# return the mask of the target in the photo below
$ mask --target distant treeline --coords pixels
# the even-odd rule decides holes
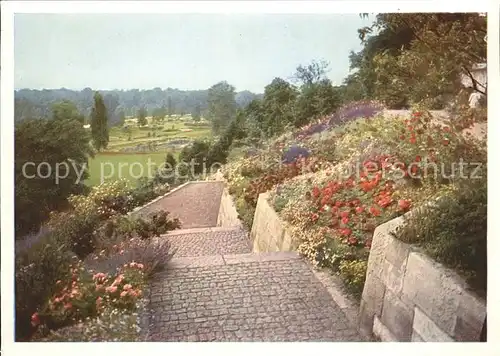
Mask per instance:
[[[102,90],[87,88],[80,91],[63,89],[46,89],[42,90],[22,89],[15,92],[15,120],[19,121],[29,118],[48,117],[52,115],[52,105],[65,100],[69,100],[75,104],[81,114],[88,118],[92,109],[94,92],[98,90],[103,96],[108,113],[108,117],[111,124],[118,123],[123,116],[135,116],[139,109],[143,108],[147,110],[148,115],[154,115],[155,110],[177,115],[190,114],[200,112],[203,117],[208,108],[208,90],[182,90],[169,88],[165,90],[158,88],[147,90]],[[238,107],[244,107],[254,99],[262,96],[248,91],[237,92],[235,98]]]

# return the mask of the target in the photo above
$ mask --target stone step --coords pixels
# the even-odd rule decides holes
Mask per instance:
[[[183,257],[173,259],[168,269],[156,276],[151,286],[149,297],[150,302],[147,335],[147,341],[363,341],[340,307],[332,297],[323,282],[319,280],[311,268],[296,252],[272,252],[268,253],[225,254],[213,256]]]
[[[241,254],[248,253],[252,251],[250,240],[247,232],[244,229],[236,228],[212,227],[210,228],[197,228],[178,230],[172,231],[160,237],[162,239],[167,239],[171,244],[172,248],[175,253],[174,258],[187,257],[208,256],[232,254]]]

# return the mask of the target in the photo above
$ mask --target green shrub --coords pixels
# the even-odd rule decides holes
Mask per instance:
[[[421,246],[429,256],[449,267],[455,269],[464,276],[469,285],[480,293],[485,293],[487,285],[487,195],[486,172],[483,179],[472,179],[464,180],[458,183],[456,189],[439,204],[427,207],[416,213],[408,220],[406,225],[397,231],[394,236],[405,242],[417,244]]]
[[[95,232],[100,224],[101,220],[98,214],[95,210],[91,210],[87,213],[71,211],[70,212],[60,213],[55,216],[53,216],[50,222],[50,228],[59,241],[64,241],[68,243],[71,250],[81,259],[85,258],[89,254],[94,251],[96,242],[95,241]]]
[[[367,265],[367,260],[351,260],[353,261],[341,260],[339,266],[339,274],[341,278],[342,278],[347,289],[353,295],[358,298],[360,298],[362,294],[366,277]]]
[[[138,235],[143,239],[148,239],[155,236],[159,236],[166,233],[168,231],[180,228],[180,222],[177,218],[170,220],[168,217],[169,213],[165,211],[158,211],[150,214],[147,220],[141,218],[137,219],[135,229]]]
[[[73,257],[67,245],[58,240],[52,235],[48,235],[33,246],[23,251],[16,251],[15,264],[15,297],[16,315],[15,319],[16,329],[16,340],[22,340],[31,336],[34,330],[31,324],[31,315],[38,310],[54,292],[57,281],[68,279],[70,275],[69,268]]]

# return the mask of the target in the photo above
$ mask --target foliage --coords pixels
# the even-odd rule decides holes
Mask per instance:
[[[306,148],[295,145],[293,145],[290,147],[284,152],[283,157],[283,163],[288,164],[292,163],[296,161],[301,158],[305,158],[309,157],[310,153],[309,152]]]
[[[345,81],[351,85],[362,85],[365,98],[374,97],[392,108],[400,108],[412,103],[424,103],[431,108],[442,108],[461,88],[460,80],[462,75],[472,80],[473,90],[485,94],[488,89],[475,79],[472,74],[474,65],[486,62],[486,18],[476,13],[427,13],[403,14],[396,13],[392,14],[379,14],[372,26],[360,29],[360,34],[364,47],[359,53],[350,55],[351,67],[359,70]]]
[[[298,251],[316,265],[327,267],[340,274],[351,293],[359,295],[363,284],[364,272],[374,230],[379,225],[425,203],[436,196],[453,188],[461,178],[451,175],[454,162],[486,162],[486,150],[481,144],[461,132],[463,127],[461,115],[452,120],[433,120],[430,113],[416,109],[410,117],[396,117],[389,120],[382,115],[356,119],[352,121],[338,119],[338,128],[323,131],[309,137],[301,136],[301,145],[309,150],[318,163],[318,171],[307,170],[288,175],[267,164],[262,164],[264,157],[248,159],[231,166],[239,169],[227,171],[227,178],[231,183],[231,193],[236,196],[240,215],[254,206],[260,192],[271,191],[270,200],[283,219],[289,224],[293,240],[298,244]],[[284,143],[290,140],[289,135],[282,135],[270,147],[280,153],[287,148]],[[358,117],[359,110],[355,104],[345,109],[346,117]],[[368,103],[368,117],[380,110],[380,105]],[[467,175],[473,174],[474,166],[464,166],[462,172]],[[252,178],[244,177],[245,169]],[[473,120],[479,118],[476,111]],[[247,199],[242,205],[241,197]],[[330,157],[327,162],[323,161],[326,157]]]
[[[89,136],[78,120],[69,119],[48,119],[26,120],[16,125],[15,130],[15,178],[16,182],[15,197],[15,225],[17,237],[37,230],[48,217],[50,211],[63,209],[67,204],[67,198],[72,194],[80,194],[86,191],[83,181],[89,176],[85,168],[89,156],[94,155],[89,143]]]
[[[360,298],[363,291],[367,268],[367,260],[358,260],[348,261],[344,260],[340,262],[339,269],[339,273],[345,281],[345,285],[352,294]]]
[[[179,156],[179,161],[181,161],[193,166],[193,170],[196,175],[202,172],[207,168],[208,159],[208,153],[210,149],[210,142],[203,140],[195,140],[192,144],[183,148]]]
[[[459,271],[473,288],[485,294],[487,283],[487,187],[486,170],[481,171],[482,177],[477,179],[466,179],[460,182],[455,190],[443,197],[444,203],[428,206],[412,215],[403,228],[396,232],[395,236],[403,241],[417,244],[423,247],[427,254],[439,262]]]
[[[56,281],[57,290],[40,310],[32,315],[31,321],[34,328],[43,325],[50,329],[57,329],[99,315],[102,309],[108,308],[132,311],[136,309],[138,300],[142,295],[145,283],[143,270],[144,266],[140,263],[132,262],[122,266],[112,275],[100,272],[94,273],[89,273],[80,262],[70,267],[71,279]]]
[[[194,113],[198,104],[204,117],[208,106],[208,90],[181,90],[173,88],[162,89],[156,88],[143,90],[134,89],[128,90],[99,90],[104,96],[105,105],[108,110],[108,117],[111,124],[118,123],[121,110],[128,116],[135,116],[140,108],[145,107],[150,113],[156,108],[167,107],[167,115],[171,116],[183,112]],[[23,89],[15,91],[15,122],[31,118],[48,117],[52,115],[51,105],[61,100],[70,100],[75,103],[79,112],[86,116],[90,115],[93,102],[93,91],[90,87],[79,91],[64,89],[48,89],[41,90]],[[252,100],[261,96],[245,90],[234,95],[238,108],[243,108]]]
[[[56,330],[50,330],[49,333],[43,333],[38,337],[37,341],[64,342],[100,342],[104,341],[125,342],[132,342],[143,341],[140,332],[140,317],[137,312],[131,312],[127,310],[117,309],[106,307],[97,318],[90,318],[78,324]]]
[[[208,113],[207,118],[212,124],[213,133],[218,134],[224,130],[234,118],[236,114],[235,88],[226,82],[224,81],[216,84],[208,90]]]
[[[136,230],[138,235],[143,239],[147,239],[164,234],[168,231],[180,228],[180,221],[176,218],[170,221],[168,217],[169,213],[165,211],[159,211],[151,214],[147,220],[139,218],[136,223]]]
[[[117,268],[131,261],[135,261],[144,265],[143,271],[146,278],[152,278],[154,274],[160,272],[165,269],[168,263],[175,253],[172,249],[168,240],[148,239],[143,239],[138,237],[136,231],[136,225],[134,220],[123,219],[120,226],[113,226],[114,230],[109,237],[102,234],[98,240],[98,247],[96,251],[85,258],[85,266],[90,270],[97,270],[108,273],[114,273]],[[122,225],[128,223],[128,227]]]
[[[137,122],[139,126],[143,126],[147,125],[147,118],[146,120],[147,115],[147,111],[145,107],[143,107],[139,109],[137,113]]]
[[[280,78],[275,78],[270,84],[265,87],[262,105],[263,114],[262,127],[264,134],[269,137],[282,133],[286,128],[294,122],[293,107],[298,94],[297,89],[291,84]]]
[[[31,315],[42,306],[46,299],[50,297],[54,292],[54,287],[57,280],[63,280],[69,278],[69,267],[72,261],[72,255],[69,251],[67,245],[62,242],[57,240],[53,235],[48,235],[37,243],[29,248],[21,250],[16,249],[15,264],[15,307],[16,312],[15,316],[16,340],[21,340],[30,337],[33,331],[30,321]]]
[[[104,103],[103,99],[100,93],[97,91],[94,95],[94,105],[92,109],[91,116],[91,132],[93,144],[97,151],[101,151],[107,147],[109,141],[108,120],[107,110]]]
[[[85,120],[84,116],[79,113],[78,109],[74,103],[69,100],[63,100],[63,101],[55,103],[52,106],[53,116],[51,117],[55,120],[75,120],[79,122],[83,125]]]
[[[337,92],[332,85],[330,79],[324,79],[320,81],[321,82],[308,84],[303,86],[300,94],[297,98],[295,105],[295,115],[294,124],[296,127],[300,127],[310,122],[312,118],[319,117],[328,114],[330,114],[337,109],[340,103],[340,98]]]

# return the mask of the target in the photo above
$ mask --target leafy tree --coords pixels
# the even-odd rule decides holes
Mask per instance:
[[[168,99],[168,116],[171,117],[175,112],[174,103],[173,105],[172,97],[169,96]]]
[[[302,83],[302,85],[311,85],[318,82],[323,79],[328,71],[329,63],[323,60],[319,61],[313,60],[310,64],[306,65],[299,65],[296,70],[296,72],[293,77],[297,81]]]
[[[94,106],[91,113],[91,131],[93,143],[95,148],[99,151],[102,149],[107,147],[109,141],[108,120],[107,111],[102,97],[97,91],[94,96]]]
[[[193,170],[195,174],[203,173],[204,168],[207,168],[207,163],[208,153],[210,149],[210,144],[208,141],[200,140],[195,140],[192,144],[183,148],[179,156],[179,161],[187,163],[190,165],[192,164]]]
[[[280,78],[275,78],[270,84],[265,87],[264,97],[262,103],[262,105],[264,120],[262,127],[265,134],[269,137],[283,132],[286,127],[294,122],[294,103],[298,93],[297,89],[291,84]]]
[[[380,99],[393,108],[403,107],[411,103],[422,103],[434,108],[442,108],[448,100],[461,90],[460,77],[465,76],[472,80],[473,90],[486,95],[487,88],[472,76],[472,68],[477,64],[486,62],[486,18],[476,13],[419,13],[405,14],[396,13],[392,14],[378,14],[373,25],[359,30],[364,47],[359,53],[351,55],[351,67],[357,69],[356,75],[351,75],[350,82],[363,89],[365,97]]]
[[[103,98],[104,104],[107,110],[107,114],[108,120],[110,124],[116,124],[119,122],[119,118],[118,113],[116,109],[118,108],[119,104],[119,99],[117,95],[112,94],[108,93]]]
[[[321,116],[332,113],[334,111],[340,106],[341,99],[339,94],[332,85],[330,79],[324,79],[316,83],[303,85],[302,90],[296,101],[295,119],[294,123],[296,127],[300,127],[308,123],[312,118]]]
[[[212,123],[212,129],[215,134],[220,134],[229,124],[234,118],[236,113],[235,88],[226,82],[222,81],[212,86],[208,91],[208,118]]]
[[[52,115],[53,119],[58,120],[64,119],[69,120],[75,120],[83,124],[85,120],[83,115],[79,113],[78,109],[74,103],[68,100],[63,100],[63,101],[56,103],[52,105]]]
[[[30,119],[17,124],[15,128],[15,230],[18,237],[37,230],[48,217],[50,211],[62,209],[66,206],[68,195],[86,192],[86,188],[83,182],[88,176],[86,168],[89,156],[93,156],[89,135],[78,120],[67,119],[59,116],[60,120],[42,119]],[[83,174],[78,182],[78,175],[81,171]],[[55,177],[59,168],[59,180]],[[67,166],[63,166],[66,162]]]
[[[126,117],[125,112],[124,110],[120,110],[118,113],[118,125],[122,126],[126,123],[125,122]]]
[[[147,115],[147,111],[145,107],[143,107],[139,109],[137,113],[138,120],[138,124],[139,126],[143,126],[147,125],[147,118],[146,120]]]

